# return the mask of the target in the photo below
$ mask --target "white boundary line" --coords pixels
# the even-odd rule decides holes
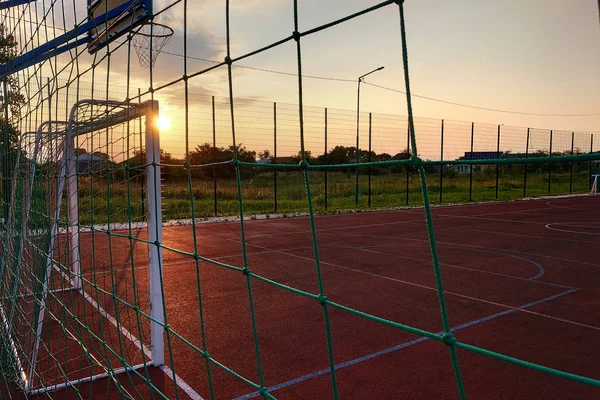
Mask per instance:
[[[518,311],[565,323],[592,329],[600,331],[600,326],[595,326],[582,323],[561,318],[546,314],[523,309],[519,307],[509,306],[511,305],[484,299],[479,297],[471,296],[451,291],[444,290],[444,294],[478,302],[492,305],[511,310]],[[321,264],[330,266],[341,269],[366,275],[406,285],[420,288],[431,291],[437,291],[437,288],[383,275],[352,268],[321,260]],[[314,262],[315,260],[312,258],[299,255],[285,251],[276,251],[278,253]],[[569,293],[580,290],[580,288],[572,287]],[[251,245],[256,247],[263,248],[263,246],[257,245]]]
[[[550,196],[532,197],[506,201],[488,201],[464,203],[432,204],[432,208],[448,208],[465,207],[469,206],[519,204],[544,200],[595,197],[587,193],[575,194]],[[215,223],[240,222],[239,216],[224,216],[220,217],[201,217],[193,219],[176,219],[163,222],[162,227],[185,226],[192,225],[194,220],[196,225],[210,224]],[[374,208],[366,210],[360,210],[352,209],[330,212],[322,214],[315,214],[315,216],[322,217],[331,217],[358,214],[419,210],[423,208],[422,206],[400,206],[398,207]],[[307,212],[294,212],[290,213],[274,213],[250,215],[244,215],[244,221],[263,221],[283,219],[294,219],[308,216]],[[130,229],[128,223],[111,223],[113,224],[94,225],[94,231],[107,231],[110,227],[110,231],[122,231]],[[133,222],[130,228],[135,229],[147,228],[147,222]],[[88,233],[93,230],[83,225],[80,229],[80,233]],[[61,228],[58,233],[66,233],[66,228]],[[518,210],[510,212],[525,212],[534,210]],[[509,212],[501,212],[497,214],[511,213]],[[547,208],[541,208],[538,210],[543,210]]]
[[[116,319],[95,301],[91,296],[81,289],[74,289],[81,293],[84,298],[103,316],[114,326],[128,339],[150,359],[152,354],[151,350],[126,328],[123,326],[118,324]],[[199,394],[179,376],[173,373],[172,369],[165,364],[158,367],[173,381],[176,386],[180,388],[193,400],[204,400],[200,394]],[[66,273],[62,271],[54,264],[54,269],[72,284],[71,280]],[[151,361],[148,365],[152,366]]]
[[[578,221],[576,222],[567,222],[547,223],[544,227],[550,230],[563,232],[570,233],[590,235],[596,235],[596,236],[600,235],[600,232],[584,232],[575,230],[561,229],[552,226],[555,225],[563,225],[567,227],[578,227],[585,228],[600,229],[600,226],[596,225],[597,226],[575,225],[567,225],[570,224],[585,224],[585,222]],[[599,222],[587,222],[593,224],[600,224]]]

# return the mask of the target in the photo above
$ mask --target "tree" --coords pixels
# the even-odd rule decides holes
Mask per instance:
[[[135,150],[134,155],[129,161],[129,165],[140,165],[146,163],[146,154],[145,150]],[[162,164],[176,164],[177,160],[172,157],[171,153],[165,152],[164,149],[160,149],[160,158],[159,162]],[[98,152],[93,153],[98,156],[108,158],[106,154]]]
[[[8,176],[3,175],[12,175],[11,164],[15,162],[17,157],[13,150],[18,144],[19,131],[14,127],[19,119],[21,107],[25,104],[25,97],[20,93],[18,79],[16,74],[6,77],[3,84],[7,86],[0,91],[0,159],[1,169],[3,176],[3,198],[5,207],[3,215],[7,215],[11,194],[10,185],[6,185]],[[7,29],[4,25],[0,24],[0,65],[5,65],[18,56],[18,45],[13,35],[8,33]],[[10,113],[6,112],[10,109]]]
[[[258,155],[259,159],[263,160],[264,159],[271,160],[273,156],[270,151],[271,150],[266,149],[261,152],[258,153]]]
[[[7,89],[7,99],[4,98],[4,90],[0,94],[0,104],[1,108],[0,119],[5,120],[4,111],[7,102],[10,112],[9,122],[13,122],[13,123],[19,119],[21,107],[25,104],[25,98],[20,92],[18,78],[16,74],[6,77]],[[18,45],[13,35],[8,33],[7,29],[4,25],[0,25],[0,64],[5,65],[9,62],[17,57],[18,53]]]
[[[239,161],[250,163],[256,163],[256,152],[248,150],[243,144],[239,144],[236,149],[234,146],[222,147],[214,147],[209,143],[205,143],[197,146],[194,150],[189,153],[189,160],[192,165],[203,165],[218,162],[224,162],[233,160],[234,156],[234,150],[237,150],[237,157]],[[220,165],[215,168],[217,178],[221,178],[230,179],[235,177],[235,170],[233,165]],[[243,177],[248,177],[255,173],[247,168],[242,168]],[[212,177],[212,169],[202,169],[205,173],[206,177]]]
[[[299,164],[301,162],[302,158],[302,151],[299,151],[297,154],[291,157],[291,162],[295,164]],[[304,153],[307,162],[310,163],[314,163],[314,159],[310,150],[305,150]]]
[[[14,148],[18,143],[19,132],[14,127],[20,116],[21,107],[25,104],[25,99],[19,90],[18,78],[16,74],[6,78],[5,82],[7,86],[7,97],[4,96],[4,89],[0,90],[0,142],[3,152],[7,152],[8,148],[4,147],[4,144],[8,138],[8,145]],[[5,65],[12,60],[18,55],[18,45],[13,35],[8,33],[6,27],[0,24],[0,65]],[[7,106],[10,112],[7,121],[5,110]]]

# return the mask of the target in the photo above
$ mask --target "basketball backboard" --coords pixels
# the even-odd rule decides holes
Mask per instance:
[[[114,14],[116,10],[116,16],[104,22],[98,24],[88,32],[91,40],[88,45],[88,51],[93,54],[111,42],[117,39],[148,20],[152,14],[152,0],[87,0],[88,20],[92,21],[97,18],[109,13]]]

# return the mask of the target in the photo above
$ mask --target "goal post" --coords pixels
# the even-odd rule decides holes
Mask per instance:
[[[24,193],[23,201],[11,202],[10,230],[14,237],[5,242],[18,251],[12,266],[2,270],[4,286],[13,285],[0,305],[0,313],[4,342],[12,344],[9,350],[19,386],[31,395],[51,391],[145,367],[164,365],[164,316],[162,286],[162,231],[159,129],[156,124],[159,108],[158,102],[127,103],[114,101],[82,100],[73,105],[68,122],[45,122],[34,135],[28,132],[21,137],[30,147],[19,152],[26,162],[17,163],[12,193]],[[146,187],[145,209],[134,224],[128,217],[128,226],[111,221],[111,215],[119,212],[132,214],[137,205],[130,197],[117,197],[123,188],[136,183],[140,178]],[[49,341],[55,334],[64,334],[70,343],[78,343],[82,349],[67,354],[55,353]],[[147,246],[147,269],[135,276],[134,254],[141,251],[136,244],[145,242]],[[141,136],[131,130],[133,125],[144,130],[145,165],[130,166],[134,150],[142,148]],[[61,377],[48,371],[64,370],[60,364],[72,362],[73,353],[81,358],[81,371],[66,370]],[[78,321],[93,318],[103,332],[94,332],[87,326],[78,331]],[[99,216],[94,201],[102,205],[108,203],[106,214]],[[32,198],[36,199],[35,219],[29,218]],[[91,354],[89,350],[103,347],[105,354]],[[139,146],[130,142],[139,136]],[[136,124],[141,119],[145,119],[145,125]],[[140,238],[145,227],[146,238]],[[96,343],[85,343],[86,338]]]

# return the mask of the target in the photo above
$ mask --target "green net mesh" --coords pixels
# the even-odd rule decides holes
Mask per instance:
[[[450,251],[446,230],[437,242],[432,204],[498,201],[559,194],[589,194],[599,158],[597,133],[558,131],[413,117],[405,20],[403,1],[385,1],[303,31],[297,1],[293,0],[293,33],[240,54],[231,44],[230,2],[226,0],[222,63],[193,56],[189,37],[198,34],[192,3],[175,1],[154,4],[153,20],[172,23],[174,45],[180,46],[182,54],[156,48],[152,40],[137,43],[131,26],[90,56],[83,48],[88,33],[77,29],[86,20],[72,3],[57,0],[39,9],[29,2],[0,9],[5,35],[18,43],[14,55],[3,66],[4,87],[23,97],[13,108],[5,101],[2,129],[2,200],[0,284],[0,397],[113,398],[267,398],[312,396],[318,398],[425,396],[438,375],[446,397],[467,398],[481,366],[499,370],[513,364],[548,376],[582,394],[600,387],[598,372],[561,366],[546,353],[529,358],[518,347],[481,345],[477,337],[459,334],[463,329],[512,314],[541,315],[530,307],[578,292],[575,286],[555,284],[543,300],[501,303],[492,282],[468,312],[477,316],[468,321],[451,313],[474,296],[457,293],[474,281],[441,278],[445,267],[473,271],[478,258],[469,252],[489,249],[462,248],[466,266],[440,262]],[[306,80],[316,77],[303,74],[304,41],[380,11],[399,13],[401,47],[389,49],[401,58],[407,117],[305,106]],[[237,98],[235,80],[245,61],[284,47],[292,48],[298,68],[293,74],[298,105]],[[416,205],[405,222],[393,222],[388,214],[364,213],[348,224],[315,217],[320,213],[390,209]],[[349,373],[351,368],[423,342],[442,344],[443,358],[432,350]],[[426,381],[378,384],[379,374],[397,375],[427,365]],[[193,85],[205,78],[225,80],[226,97],[204,94]],[[545,228],[597,234],[597,226],[586,220]],[[381,255],[398,257],[386,264],[402,266],[416,275],[394,270],[389,277],[382,272]],[[156,134],[168,124],[157,112],[173,105],[173,134]],[[570,207],[598,217],[596,196]],[[353,252],[366,239],[387,244],[385,249],[360,248],[369,254],[355,257]],[[409,285],[388,298],[384,284],[374,278]],[[139,70],[131,60],[132,46],[150,70]],[[519,285],[536,277],[512,276],[516,300]],[[598,330],[592,322],[567,321],[570,325]],[[490,277],[508,276],[505,270],[489,270]],[[384,392],[365,394],[359,390],[376,386]],[[402,252],[412,245],[421,259]],[[494,256],[508,257],[510,243]],[[483,306],[493,307],[494,314],[481,316]],[[375,351],[355,355],[364,346]],[[449,210],[439,221],[454,217]],[[420,321],[419,313],[434,317]]]

